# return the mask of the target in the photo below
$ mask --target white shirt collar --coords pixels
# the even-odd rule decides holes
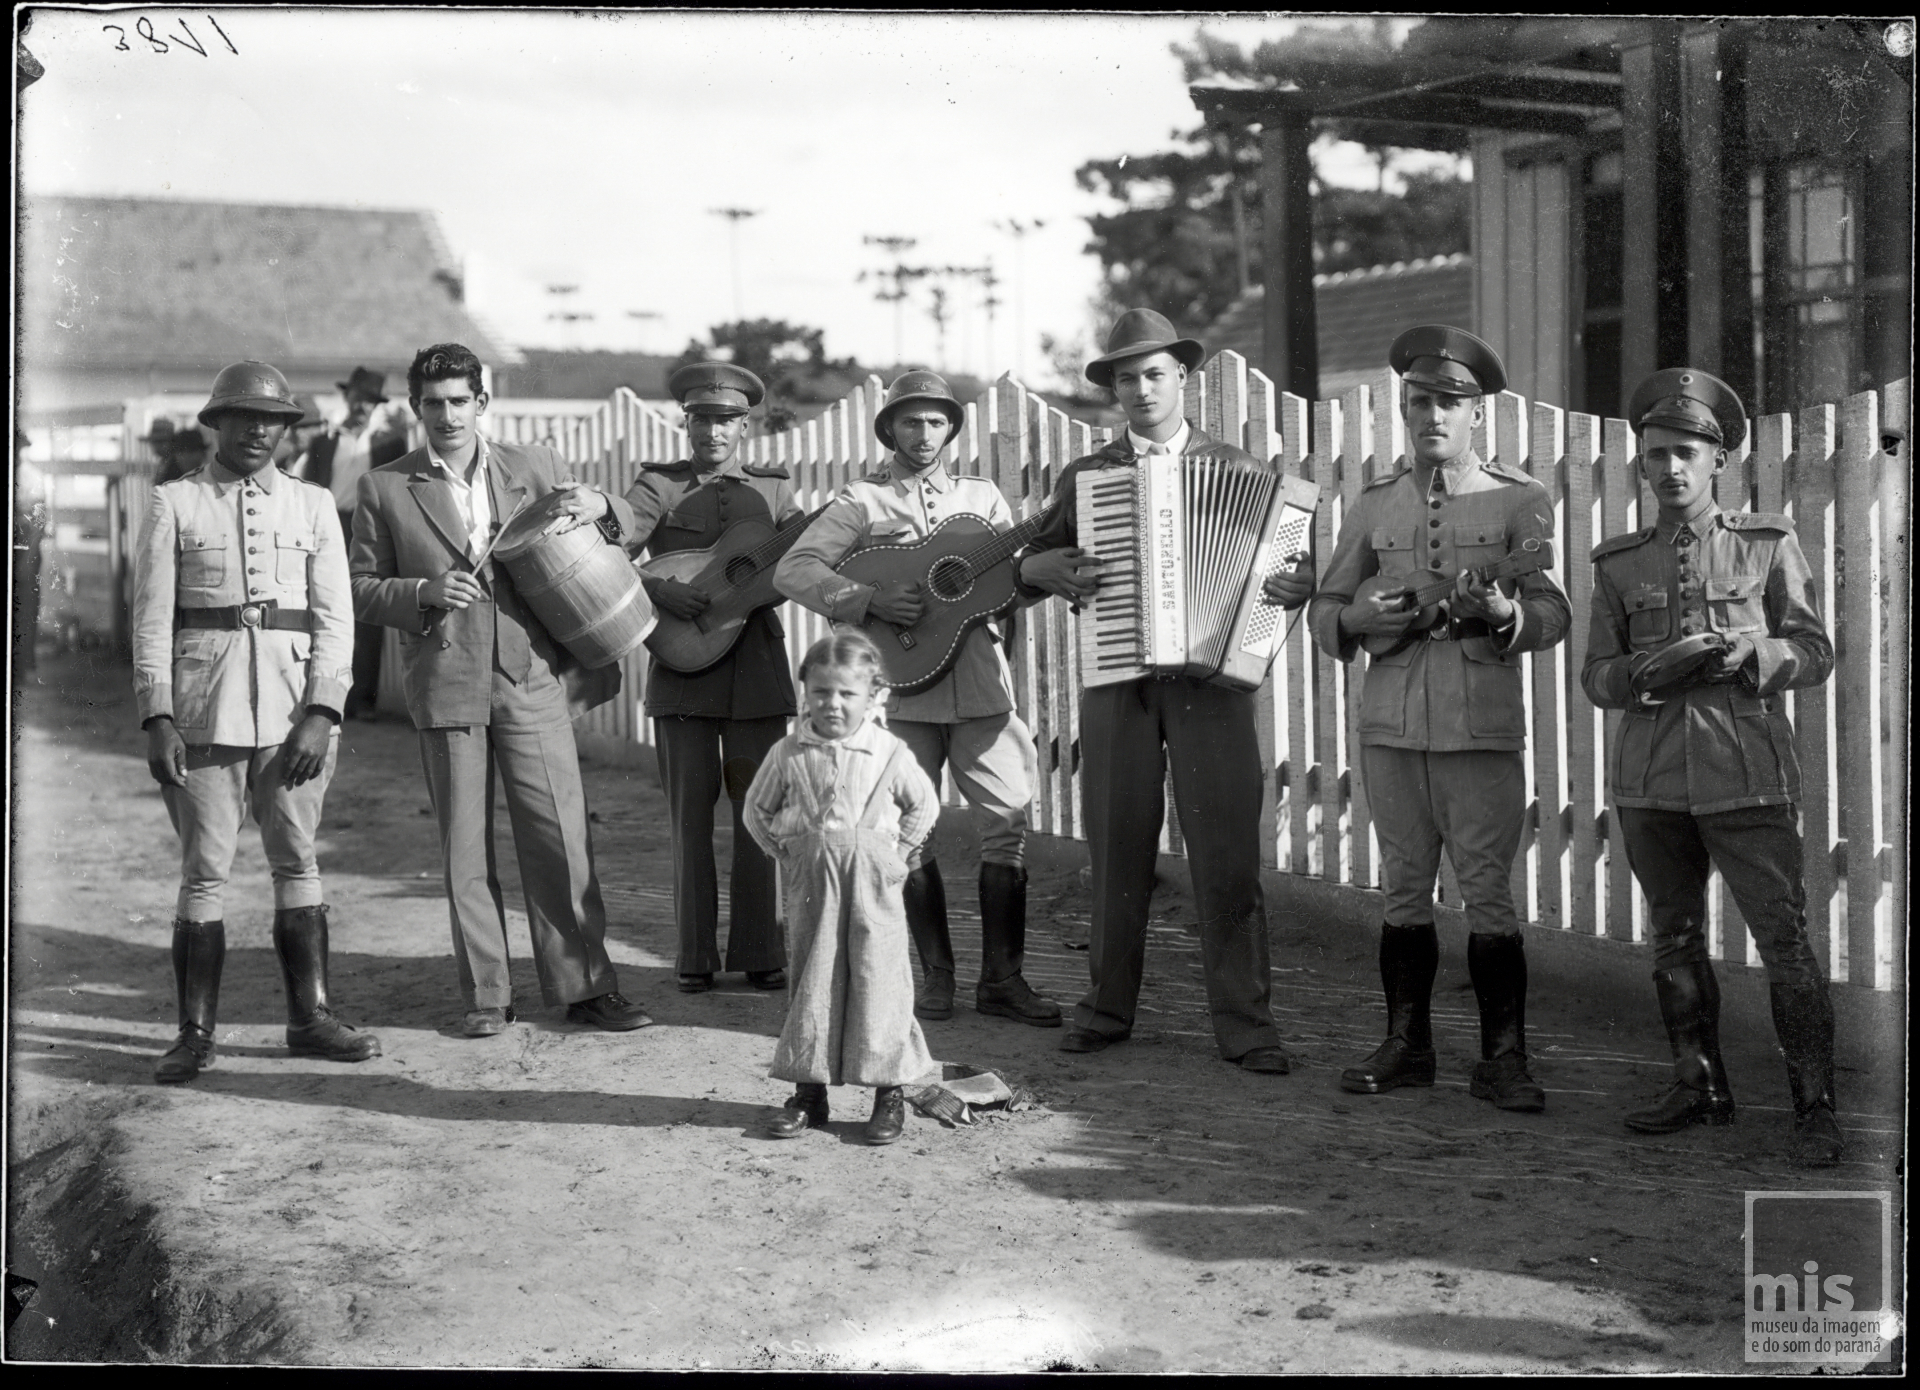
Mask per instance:
[[[427,446],[430,463],[438,468],[458,485],[466,486],[468,482],[462,471],[453,467],[437,452],[430,441]],[[474,475],[475,480],[483,477],[487,464],[487,448],[484,436],[476,436],[476,449]]]
[[[1177,456],[1184,453],[1191,431],[1190,423],[1182,418],[1179,430],[1162,446],[1169,454]],[[1153,446],[1152,442],[1137,434],[1129,427],[1126,431],[1128,442],[1136,455],[1146,455]]]
[[[796,736],[801,745],[828,747],[840,746],[855,751],[870,753],[874,751],[876,725],[871,708],[859,727],[838,739],[825,738],[816,732],[811,723],[811,719],[803,714],[798,722]]]

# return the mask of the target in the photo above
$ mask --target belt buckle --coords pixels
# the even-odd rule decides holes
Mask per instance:
[[[264,606],[259,604],[248,604],[241,606],[239,615],[242,626],[247,627],[256,627],[261,626],[264,620]]]
[[[1439,642],[1450,640],[1451,634],[1451,620],[1442,618],[1426,631],[1426,635],[1430,641]]]

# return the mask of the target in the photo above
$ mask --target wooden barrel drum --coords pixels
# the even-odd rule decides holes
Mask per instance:
[[[588,524],[563,532],[548,532],[560,519],[561,493],[556,492],[528,505],[501,530],[492,555],[506,567],[521,598],[554,638],[588,669],[605,668],[640,647],[656,623],[655,613],[638,576],[619,547],[608,543],[597,527]]]

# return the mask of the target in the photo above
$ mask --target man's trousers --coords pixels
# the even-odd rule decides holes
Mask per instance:
[[[1527,800],[1526,778],[1522,753],[1509,750],[1465,750],[1444,752],[1362,745],[1361,770],[1381,853],[1386,923],[1403,926],[1434,923],[1434,894],[1443,847],[1451,863],[1463,898],[1470,933],[1518,935],[1521,927],[1512,898],[1511,873],[1523,833]]]
[[[775,865],[752,839],[743,822],[744,798],[761,763],[787,731],[787,717],[780,715],[757,719],[735,720],[695,716],[661,716],[654,718],[658,767],[670,817],[678,943],[676,969],[679,974],[711,974],[723,969],[718,946],[718,885],[714,854],[715,806],[723,791],[731,804],[733,831],[729,900],[731,921],[724,969],[731,972],[759,972],[785,968],[785,945],[779,925]]]
[[[1090,689],[1081,696],[1082,799],[1092,860],[1093,902],[1089,963],[1092,987],[1074,1008],[1074,1026],[1112,1036],[1124,1036],[1132,1030],[1144,965],[1146,932],[1169,770],[1193,882],[1207,995],[1219,1051],[1228,1060],[1280,1042],[1270,1011],[1269,948],[1260,873],[1259,824],[1264,785],[1251,695],[1177,677]]]
[[[495,850],[494,792],[496,772],[504,787],[543,1002],[550,1006],[590,999],[618,988],[604,942],[606,919],[590,841],[586,805],[564,687],[537,652],[526,680],[518,685],[494,671],[489,725],[420,729],[418,735],[429,794],[439,824],[455,957],[468,1009],[503,1008],[513,1003],[507,935]]]
[[[321,774],[292,789],[282,786],[282,745],[260,748],[214,745],[187,746],[187,786],[162,785],[162,797],[182,845],[182,879],[175,916],[190,923],[223,921],[223,899],[244,818],[249,808],[258,826],[272,875],[275,909],[307,908],[324,902],[315,849],[315,836],[327,788],[337,765],[339,735],[333,732]]]

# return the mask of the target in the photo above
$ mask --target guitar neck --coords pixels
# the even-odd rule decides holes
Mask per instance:
[[[809,524],[827,509],[828,503],[812,512],[780,525],[770,537],[746,554],[757,570],[779,558],[796,542]]]
[[[1457,579],[1442,576],[1421,580],[1408,586],[1414,606],[1424,608],[1439,601],[1454,592]],[[1510,568],[1504,561],[1486,566],[1470,567],[1462,572],[1483,586],[1496,577],[1508,575]]]
[[[1006,560],[1033,539],[1039,532],[1051,513],[1051,507],[1046,507],[1006,532],[999,534],[966,557],[976,571],[984,571]]]

